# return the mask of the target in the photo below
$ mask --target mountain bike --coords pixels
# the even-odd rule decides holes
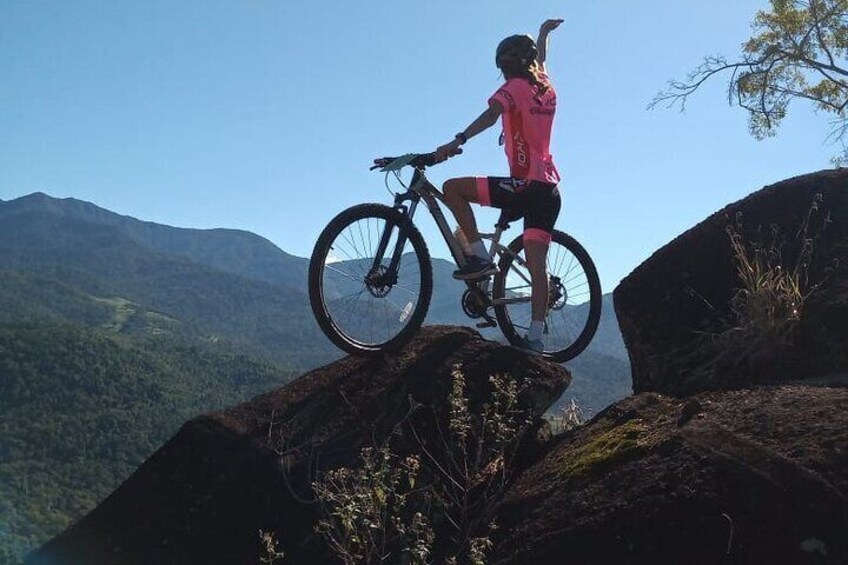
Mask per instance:
[[[334,217],[319,236],[310,260],[309,285],[312,310],[321,329],[334,344],[349,353],[373,353],[398,349],[414,336],[427,315],[433,289],[432,265],[427,245],[412,219],[422,200],[434,219],[457,265],[461,268],[466,261],[463,245],[451,229],[439,205],[445,197],[425,176],[425,169],[437,163],[434,153],[376,159],[374,168],[394,175],[405,191],[395,193],[393,206],[371,203],[353,206]],[[601,310],[601,289],[596,269],[588,253],[573,237],[554,229],[547,257],[549,292],[544,331],[544,357],[560,362],[574,358],[588,346],[598,326]],[[493,233],[481,234],[481,239],[490,241],[489,252],[500,272],[482,280],[468,282],[460,300],[461,310],[481,328],[499,327],[509,343],[517,344],[531,321],[531,283],[521,235],[505,246],[500,243],[502,233],[522,214],[513,210],[502,210]],[[399,171],[410,166],[414,172],[407,188]]]

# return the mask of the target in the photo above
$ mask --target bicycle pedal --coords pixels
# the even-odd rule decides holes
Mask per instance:
[[[485,328],[496,327],[497,323],[494,321],[483,321],[485,322],[480,322],[476,324],[477,329],[478,328]]]

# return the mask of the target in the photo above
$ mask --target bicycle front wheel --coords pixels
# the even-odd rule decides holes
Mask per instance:
[[[586,250],[570,236],[555,229],[547,256],[548,290],[548,304],[543,339],[545,343],[544,356],[560,363],[574,358],[586,348],[596,332],[600,318],[602,298],[600,284],[595,266]],[[510,343],[516,344],[529,327],[531,319],[531,279],[524,253],[523,237],[519,236],[508,245],[510,252],[502,254],[493,286],[493,301],[496,317],[503,333]]]
[[[343,211],[330,222],[319,237],[311,258],[309,272],[309,287],[312,310],[321,329],[334,344],[350,353],[371,353],[395,349],[405,344],[420,327],[427,313],[432,293],[432,268],[428,250],[421,234],[408,218],[393,208],[378,204],[362,204]]]

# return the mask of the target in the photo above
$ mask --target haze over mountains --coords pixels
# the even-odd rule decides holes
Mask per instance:
[[[180,329],[177,333],[211,341],[222,339],[240,344],[276,362],[301,366],[327,361],[334,355],[330,347],[314,338],[318,327],[312,322],[302,289],[304,278],[303,262],[284,253],[265,240],[249,233],[227,230],[198,231],[161,226],[110,213],[87,203],[71,199],[56,200],[40,193],[0,205],[0,256],[4,270],[11,270],[46,280],[60,281],[94,299],[121,299],[139,305],[142,309],[162,313],[173,319]],[[304,324],[313,326],[302,332]]]
[[[170,227],[119,215],[74,198],[58,199],[37,193],[11,201],[0,201],[0,522],[8,531],[0,533],[0,561],[14,559],[92,507],[189,418],[201,412],[236,403],[273,388],[304,371],[343,356],[321,333],[308,306],[306,274],[309,260],[287,254],[266,239],[245,231],[224,229],[200,230]],[[591,348],[568,366],[575,378],[563,401],[576,396],[589,414],[630,392],[629,365],[608,296],[600,327]],[[464,286],[451,278],[452,264],[434,259],[434,295],[427,323],[470,324],[458,304]],[[489,330],[486,337],[499,338],[499,330]]]
[[[245,231],[225,229],[201,230],[170,227],[119,215],[74,198],[56,199],[39,192],[0,205],[0,270],[38,277],[42,288],[49,281],[60,281],[68,285],[58,292],[78,292],[102,299],[119,297],[142,308],[167,315],[195,337],[232,340],[267,359],[300,369],[309,368],[341,355],[321,334],[308,308],[306,273],[309,259],[289,255],[264,238]],[[452,264],[438,258],[434,262],[434,294],[427,323],[469,324],[458,305],[464,285],[451,278]],[[588,351],[628,361],[607,296],[600,328]]]

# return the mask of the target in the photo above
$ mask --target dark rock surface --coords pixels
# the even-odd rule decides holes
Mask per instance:
[[[624,400],[607,409],[588,425],[564,436],[542,461],[524,473],[508,492],[499,514],[499,531],[493,563],[518,565],[682,563],[693,564],[848,564],[848,416],[848,389],[783,386],[750,390],[703,393],[684,401],[647,392]]]
[[[520,400],[539,417],[561,394],[571,380],[568,372],[539,358],[484,340],[473,330],[450,327],[427,327],[402,352],[378,357],[349,357],[304,375],[287,386],[220,413],[205,415],[190,421],[96,509],[29,557],[28,564],[124,564],[258,563],[260,554],[259,530],[274,531],[287,555],[287,564],[333,563],[312,530],[317,516],[310,485],[316,471],[358,464],[359,449],[381,441],[402,422],[415,428],[427,442],[434,418],[444,414],[453,368],[459,364],[466,379],[470,406],[479,405],[492,373],[508,374],[526,386]],[[410,398],[423,406],[411,414]]]
[[[651,391],[680,396],[703,390],[737,388],[753,384],[819,376],[830,373],[848,371],[848,205],[848,169],[842,168],[796,177],[764,188],[712,215],[656,252],[621,282],[614,292],[615,307],[632,365],[634,393]],[[746,240],[766,244],[775,225],[783,241],[782,254],[784,261],[792,264],[802,243],[795,237],[817,193],[823,195],[819,214],[811,232],[816,231],[825,214],[830,214],[831,221],[816,242],[809,273],[810,282],[821,286],[807,300],[803,309],[795,348],[785,352],[781,371],[752,371],[746,376],[723,374],[724,380],[703,380],[694,368],[705,360],[699,352],[699,341],[705,333],[720,331],[720,322],[730,317],[729,304],[739,282],[726,229],[741,214],[741,233]]]

